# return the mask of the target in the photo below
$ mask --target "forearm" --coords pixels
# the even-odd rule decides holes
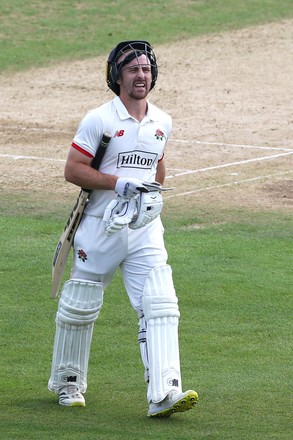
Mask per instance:
[[[156,174],[155,180],[160,183],[163,184],[165,179],[166,172],[165,167],[165,163],[163,158],[158,164]]]
[[[99,189],[114,190],[116,182],[118,178],[117,176],[108,174],[104,174],[90,167],[90,165],[82,163],[79,163],[78,166],[66,166],[65,169],[64,174],[66,181],[67,181],[77,186],[93,190],[95,189]]]

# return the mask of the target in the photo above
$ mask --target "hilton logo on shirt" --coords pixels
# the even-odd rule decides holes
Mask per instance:
[[[137,150],[135,151],[119,153],[118,156],[117,168],[134,168],[147,169],[151,169],[157,157],[157,153],[150,153],[143,151],[139,151]]]

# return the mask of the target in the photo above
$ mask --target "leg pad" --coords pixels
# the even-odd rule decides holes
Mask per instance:
[[[180,314],[178,307],[178,301],[173,284],[171,268],[167,265],[155,268],[151,271],[146,281],[142,303],[143,310],[146,323],[146,337],[149,368],[149,379],[148,400],[155,403],[162,401],[170,391],[174,390],[178,392],[182,392],[178,339],[178,322]]]
[[[57,392],[62,387],[70,383],[74,383],[79,387],[81,392],[85,392],[87,387],[87,374],[91,342],[94,324],[97,319],[103,303],[103,283],[89,282],[72,279],[65,283],[62,291],[56,318],[56,329],[51,374],[48,386],[49,390]]]

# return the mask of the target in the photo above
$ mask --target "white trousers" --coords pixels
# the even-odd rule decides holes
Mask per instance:
[[[121,268],[125,287],[131,304],[140,317],[142,306],[142,295],[146,279],[151,270],[158,266],[166,264],[167,256],[163,238],[163,227],[159,217],[143,228],[135,230],[125,228],[121,231],[110,236],[105,235],[104,227],[102,219],[96,217],[85,215],[79,227],[74,240],[74,259],[71,277],[75,278],[102,282],[105,290],[111,281],[117,268]]]

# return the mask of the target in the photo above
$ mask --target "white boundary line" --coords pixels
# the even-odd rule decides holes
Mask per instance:
[[[35,160],[51,161],[56,162],[65,162],[65,159],[50,158],[33,156],[16,155],[8,154],[0,154],[0,157],[7,158],[15,160],[23,159],[24,160],[30,160],[28,159]]]
[[[225,168],[240,165],[266,160],[275,159],[293,154],[293,148],[263,146],[227,143],[218,142],[198,141],[194,140],[192,141],[180,139],[174,139],[170,138],[169,142],[201,145],[218,146],[253,149],[264,150],[270,150],[285,151],[287,152],[268,156],[254,158],[230,163],[192,170],[188,170],[178,173],[166,176],[166,179],[171,179],[177,177]],[[273,177],[292,173],[289,170],[288,172],[284,172],[250,178],[219,185],[207,187],[175,194],[163,197],[164,199],[168,199],[180,196],[189,195],[195,193],[236,185],[243,183],[255,181],[263,179],[268,179]],[[62,159],[32,156],[5,154],[0,154],[0,157],[16,160],[38,160],[63,163],[67,160]],[[5,126],[5,128],[16,129],[31,131],[52,131],[52,129],[43,127],[44,128],[36,127],[15,127],[13,126],[9,127]],[[63,130],[55,130],[59,132]]]
[[[263,179],[268,179],[273,177],[278,176],[289,174],[293,172],[293,171],[287,171],[289,172],[284,172],[267,175],[263,176],[259,176],[247,179],[245,179],[228,183],[219,185],[202,188],[196,189],[197,190],[188,191],[171,195],[167,196],[164,196],[164,200],[176,197],[188,195],[200,192],[208,191],[210,190],[237,185],[248,182],[255,181]]]
[[[234,166],[260,161],[273,159],[293,154],[293,151],[290,151],[290,152],[273,155],[244,160],[225,164],[208,167],[195,170],[189,170],[184,172],[171,175],[166,177],[166,179],[169,179],[186,175],[218,169]]]
[[[231,167],[239,165],[244,165],[250,163],[266,160],[274,159],[285,156],[292,155],[293,151],[289,152],[255,158],[219,165],[204,168],[193,170],[189,170],[182,172],[166,176],[166,180],[174,178],[202,172],[210,171],[225,168]],[[26,160],[40,160],[47,161],[64,163],[66,159],[47,158],[45,157],[31,156],[15,155],[5,154],[0,154],[0,157],[9,158],[15,160],[23,159]],[[231,184],[225,184],[222,186],[226,186]],[[254,180],[250,179],[246,181]],[[211,187],[212,189],[217,187]],[[188,192],[183,194],[189,194]],[[168,197],[173,197],[172,195]]]
[[[240,165],[242,165],[259,161],[275,159],[280,157],[284,157],[293,154],[293,150],[285,153],[277,154],[234,162],[194,170],[190,170],[183,172],[171,175],[166,176],[166,179],[171,179],[177,177],[209,171]],[[227,187],[231,186],[263,179],[266,179],[282,175],[289,174],[293,171],[287,171],[289,172],[284,172],[250,178],[219,185],[207,187],[175,194],[163,197],[164,199],[168,199],[181,196],[188,195],[200,192]],[[17,155],[7,154],[0,154],[0,157],[13,159],[14,160],[24,159],[25,160],[39,160],[55,162],[60,162],[64,163],[65,159],[48,158],[44,157],[32,156]]]
[[[191,145],[194,144],[199,144],[213,146],[218,146],[233,147],[242,148],[257,149],[274,150],[289,151],[293,151],[293,147],[290,148],[282,147],[258,146],[256,145],[236,144],[232,143],[214,142],[204,141],[176,139],[170,138],[167,142],[187,143]],[[73,133],[67,130],[47,128],[48,127],[32,127],[6,126],[0,125],[0,129],[6,129],[26,131],[38,131],[56,133],[66,133],[71,134]]]
[[[7,130],[11,130],[30,131],[35,131],[55,133],[70,133],[69,130],[55,129],[50,128],[46,127],[25,127],[13,125],[10,126],[6,125],[5,126],[1,125],[0,125],[0,129]]]
[[[199,144],[213,146],[235,147],[240,148],[256,149],[273,150],[289,151],[293,151],[293,147],[291,148],[279,147],[261,146],[253,145],[226,143],[216,142],[198,141],[194,140],[192,141],[176,139],[169,139],[168,142],[188,143],[188,144],[192,145],[193,144]]]
[[[293,150],[290,150],[289,152],[272,155],[243,160],[244,161],[238,161],[225,164],[208,167],[194,170],[188,170],[183,172],[170,175],[165,178],[169,179],[186,175],[218,169],[234,166],[255,162],[259,161],[268,160],[281,157],[287,156],[293,154]],[[6,154],[0,154],[0,157],[16,160],[22,159],[23,160],[40,160],[47,161],[60,162],[64,163],[66,159],[49,158],[45,157],[31,156],[20,155]]]

